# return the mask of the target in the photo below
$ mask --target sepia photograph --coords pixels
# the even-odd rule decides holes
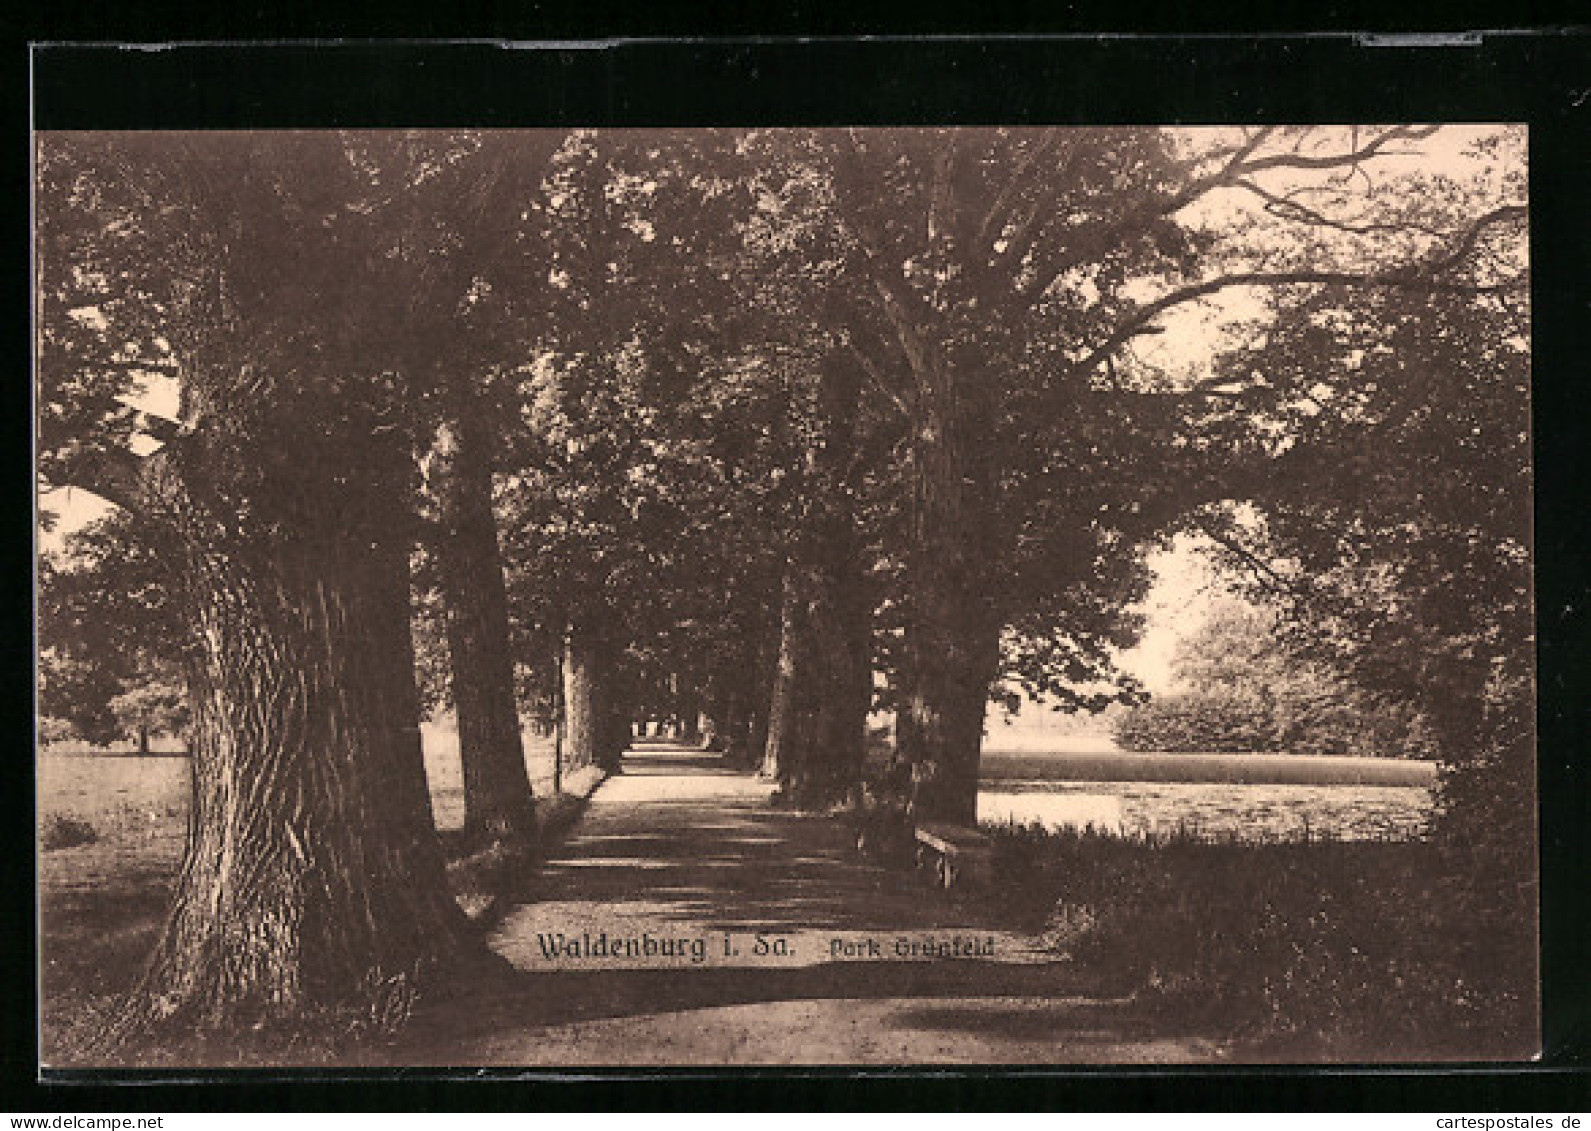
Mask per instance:
[[[1541,1057],[1527,126],[1517,123],[37,130],[32,137],[39,1063],[46,1069],[1144,1066],[1526,1063]]]

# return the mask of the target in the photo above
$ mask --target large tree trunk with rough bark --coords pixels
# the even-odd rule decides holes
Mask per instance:
[[[913,485],[908,573],[910,618],[906,648],[907,725],[901,729],[913,767],[912,811],[917,817],[971,824],[975,821],[983,725],[991,684],[998,674],[1000,621],[994,581],[989,577],[987,548],[996,532],[987,529],[993,500],[991,453],[997,447],[983,381],[936,350],[928,348],[911,355],[917,395],[911,470]]]
[[[434,450],[436,491],[440,514],[436,553],[452,669],[452,697],[457,718],[464,793],[466,842],[477,847],[496,842],[528,843],[535,836],[535,812],[519,724],[503,571],[492,500],[491,436],[468,404],[440,430]]]
[[[366,1009],[386,995],[407,994],[466,958],[488,955],[449,893],[424,775],[409,619],[408,547],[378,515],[361,520],[372,498],[302,497],[294,527],[247,537],[232,533],[169,471],[151,477],[151,491],[172,538],[171,557],[191,638],[189,657],[193,797],[188,841],[171,913],[140,985],[111,1035],[125,1036],[149,1025],[221,1024],[294,1015],[305,1007],[352,1003]]]
[[[843,798],[859,781],[865,749],[866,719],[871,699],[871,606],[863,575],[855,509],[854,420],[858,388],[856,371],[835,357],[824,363],[818,399],[822,438],[808,453],[806,527],[794,535],[784,577],[780,655],[764,772],[784,783],[793,802],[805,806],[823,806]]]
[[[821,806],[841,800],[859,783],[865,754],[866,722],[871,700],[871,646],[870,613],[852,545],[830,547],[840,554],[838,575],[824,568],[814,574],[820,586],[810,602],[807,625],[812,632],[807,655],[821,660],[806,667],[814,721],[811,738],[789,762],[788,775],[792,797],[800,805]]]
[[[762,774],[784,785],[791,802],[816,808],[843,799],[859,781],[865,749],[866,721],[871,696],[870,627],[859,584],[841,585],[826,569],[792,567],[786,587],[778,667],[772,695]]]

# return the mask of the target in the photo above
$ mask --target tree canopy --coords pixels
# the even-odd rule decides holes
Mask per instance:
[[[434,971],[478,949],[447,894],[419,756],[415,617],[431,688],[444,634],[484,826],[529,829],[515,685],[562,711],[573,749],[612,759],[635,718],[667,714],[762,765],[815,805],[855,795],[870,706],[896,712],[895,787],[911,816],[973,822],[985,707],[1012,682],[1076,710],[1143,698],[1116,658],[1140,635],[1150,548],[1191,530],[1212,542],[1271,612],[1215,623],[1181,663],[1196,692],[1263,706],[1264,743],[1348,733],[1328,714],[1384,711],[1421,724],[1443,765],[1448,836],[1528,826],[1530,697],[1528,325],[1522,137],[1515,131],[1386,126],[1185,130],[1142,127],[696,131],[394,131],[45,135],[38,151],[39,479],[93,490],[124,509],[42,569],[47,682],[92,728],[154,708],[136,694],[162,660],[180,664],[189,692],[200,816],[148,1000],[219,1016],[358,989],[370,968]],[[209,924],[203,909],[234,882],[249,893],[234,923]],[[170,418],[146,411],[152,381],[181,390]],[[93,621],[98,577],[127,614]],[[125,620],[133,646],[88,642]]]

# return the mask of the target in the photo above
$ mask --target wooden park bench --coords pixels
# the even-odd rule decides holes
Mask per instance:
[[[915,836],[918,843],[917,860],[919,867],[933,867],[937,882],[947,889],[964,879],[984,886],[993,879],[993,846],[989,837],[975,829],[943,822],[924,822],[916,827]]]

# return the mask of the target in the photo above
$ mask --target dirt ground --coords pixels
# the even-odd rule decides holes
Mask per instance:
[[[423,1009],[389,1063],[545,1066],[844,1064],[1036,1064],[1209,1062],[1222,1056],[1220,1044],[1200,1034],[1170,1031],[1127,1001],[1093,994],[1086,975],[1054,959],[1039,939],[1001,924],[981,902],[933,890],[918,877],[874,866],[859,856],[839,823],[775,810],[768,786],[703,754],[653,746],[631,751],[623,774],[605,783],[564,848],[545,865],[532,898],[501,922],[490,941],[519,973],[507,985]]]
[[[630,751],[622,773],[599,788],[576,828],[534,879],[530,897],[499,922],[490,940],[514,973],[422,1006],[397,1042],[352,1050],[316,1049],[313,1062],[378,1065],[567,1067],[644,1065],[1180,1063],[1220,1060],[1225,1049],[1206,1034],[1177,1031],[1130,1000],[1114,998],[980,900],[936,890],[921,878],[865,862],[839,822],[775,809],[769,785],[701,753],[653,743]],[[127,768],[128,781],[111,783],[112,805],[88,806],[108,787],[101,770],[80,800],[72,790],[81,766],[63,765],[45,793],[93,819],[102,836],[95,843],[47,852],[40,857],[44,1063],[52,1063],[136,975],[163,918],[183,839],[182,775],[158,759]]]

